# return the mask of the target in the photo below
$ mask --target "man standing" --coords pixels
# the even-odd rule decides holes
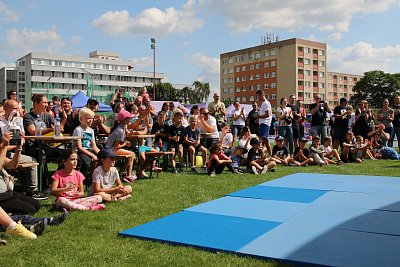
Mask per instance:
[[[348,100],[345,98],[341,98],[339,102],[339,105],[334,108],[334,118],[335,118],[333,126],[333,149],[337,149],[340,145],[343,150],[343,142],[345,141],[346,137],[346,133],[348,130],[349,119],[351,114],[349,110],[348,109]]]
[[[310,105],[311,119],[311,133],[313,137],[317,135],[321,137],[321,141],[322,140],[327,136],[327,123],[328,115],[327,115],[330,111],[330,110],[326,102],[322,100],[320,95],[316,94],[315,96],[314,94],[314,101],[316,102]]]
[[[249,113],[247,119],[247,125],[249,128],[251,133],[254,134],[258,134],[259,129],[259,125],[257,117],[258,115],[258,106],[257,102],[253,102],[252,107],[253,108]]]
[[[289,103],[287,106],[291,108],[293,117],[292,123],[293,139],[294,145],[296,149],[298,147],[299,131],[300,133],[299,122],[299,118],[301,117],[300,108],[296,103],[296,98],[293,94],[289,96]]]
[[[268,139],[270,126],[271,126],[272,114],[272,110],[270,102],[266,99],[264,91],[258,90],[256,93],[262,103],[261,104],[257,117],[259,124],[259,130],[258,135],[265,145],[270,156],[271,154],[272,156],[272,150]]]
[[[208,110],[212,116],[216,119],[218,127],[219,132],[220,130],[220,126],[222,122],[225,122],[226,111],[224,103],[220,101],[220,97],[216,92],[213,97],[214,98],[214,102],[210,102],[208,105]]]

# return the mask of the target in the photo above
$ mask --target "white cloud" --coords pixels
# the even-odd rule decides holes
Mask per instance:
[[[20,15],[15,11],[10,8],[5,4],[1,1],[0,2],[0,20],[3,22],[8,22],[6,23],[13,22],[18,22],[19,20]]]
[[[343,36],[343,34],[339,32],[334,32],[336,33],[333,33],[328,36],[328,40],[332,41],[337,42],[341,40],[342,40]]]
[[[334,32],[347,32],[350,27],[350,22],[355,14],[363,14],[381,12],[388,10],[391,6],[396,4],[396,0],[383,0],[379,1],[373,0],[355,0],[351,1],[345,0],[316,1],[310,0],[290,0],[286,1],[276,0],[255,0],[251,1],[235,0],[204,0],[209,6],[209,10],[213,10],[223,15],[226,19],[226,25],[234,32],[247,32],[256,29],[261,29],[269,31],[280,30],[294,31],[304,28],[313,28],[325,31]]]
[[[79,36],[72,36],[71,38],[71,42],[74,44],[80,44],[82,42],[82,38]]]
[[[196,53],[187,57],[187,61],[191,64],[195,65],[201,68],[201,72],[197,76],[196,80],[203,82],[207,82],[210,84],[210,88],[212,93],[211,97],[214,92],[219,92],[220,82],[220,62],[219,58],[213,58],[209,57],[203,53]]]
[[[197,5],[194,0],[189,0],[179,11],[173,7],[167,8],[163,11],[154,7],[145,10],[132,18],[127,10],[117,11],[109,11],[99,17],[92,22],[93,27],[97,28],[109,35],[114,36],[134,36],[142,34],[158,36],[164,36],[170,34],[184,34],[192,32],[197,29],[203,27],[203,20],[196,18]]]
[[[150,57],[139,57],[141,58],[137,58],[129,59],[132,61],[134,69],[136,69],[142,67],[146,67],[153,66],[153,59]]]
[[[13,59],[18,58],[32,51],[37,52],[56,53],[60,51],[60,49],[64,47],[64,42],[62,36],[60,36],[55,27],[51,27],[49,30],[35,31],[31,29],[22,29],[24,30],[11,29],[6,32],[5,39],[1,41],[0,47],[3,53]]]
[[[358,42],[351,46],[341,49],[337,49],[328,45],[328,57],[329,65],[328,67],[329,71],[357,74],[362,74],[367,71],[379,69],[391,73],[396,73],[400,72],[400,67],[398,63],[400,60],[400,45],[392,46],[388,46],[381,48],[374,48],[371,44],[363,42]]]

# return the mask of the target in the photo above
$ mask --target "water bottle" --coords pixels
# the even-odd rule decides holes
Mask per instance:
[[[42,121],[40,115],[37,115],[37,117],[35,121],[35,136],[41,136],[42,134]]]
[[[61,129],[60,122],[59,114],[56,114],[56,116],[54,120],[55,121],[54,128],[54,135],[55,137],[59,137],[61,133]]]

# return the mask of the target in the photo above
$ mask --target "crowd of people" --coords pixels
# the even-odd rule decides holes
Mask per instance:
[[[326,102],[318,95],[314,95],[314,102],[307,111],[294,95],[281,99],[275,114],[263,91],[256,92],[259,101],[252,103],[252,109],[248,114],[237,100],[233,104],[234,108],[231,114],[227,114],[225,104],[221,102],[218,94],[213,94],[214,101],[203,107],[194,105],[189,112],[182,106],[175,107],[173,102],[165,101],[159,111],[155,109],[145,87],[134,100],[125,99],[118,89],[109,101],[114,113],[107,117],[98,113],[99,102],[93,98],[88,99],[86,106],[78,110],[72,108],[73,101],[68,97],[48,99],[44,94],[36,94],[31,97],[33,108],[25,113],[15,91],[9,92],[8,97],[0,106],[1,123],[0,168],[0,223],[6,233],[33,239],[42,233],[46,225],[58,225],[66,219],[69,210],[105,210],[104,202],[121,201],[131,197],[132,188],[129,184],[138,179],[147,177],[146,170],[180,173],[188,167],[194,174],[205,173],[213,177],[223,172],[225,168],[232,173],[241,174],[245,173],[262,174],[275,171],[277,165],[298,166],[341,164],[350,162],[360,163],[366,158],[373,160],[380,158],[399,158],[398,153],[392,148],[394,139],[400,135],[400,96],[395,97],[392,107],[386,98],[382,108],[374,112],[369,107],[367,101],[361,101],[356,109],[351,107],[345,98],[340,98],[340,104],[331,111]],[[40,201],[49,197],[43,192],[38,191],[38,169],[37,165],[24,169],[23,193],[14,191],[12,177],[6,171],[15,169],[20,163],[42,161],[44,186],[55,198],[55,205],[63,209],[62,213],[50,218],[36,218],[30,217],[40,209]],[[81,137],[69,146],[39,145],[37,140],[23,138],[27,135],[53,135],[56,122],[60,122],[61,134]],[[58,171],[50,175],[46,162],[57,157],[60,161]],[[167,152],[162,157],[160,166],[153,164],[154,159],[145,152]],[[117,156],[123,156],[125,163],[119,172],[115,166]],[[138,138],[137,145],[126,140],[130,135],[146,136]],[[311,116],[310,140],[306,130],[307,114]],[[273,135],[274,145],[270,142],[272,126],[275,131]],[[85,183],[89,189],[86,196]],[[39,147],[45,150],[40,154]]]

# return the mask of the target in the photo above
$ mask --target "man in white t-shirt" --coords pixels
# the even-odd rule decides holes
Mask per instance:
[[[214,142],[219,142],[219,136],[216,119],[212,116],[211,117],[210,113],[207,108],[201,108],[200,110],[199,123],[200,132],[202,135],[206,135],[206,143],[205,145],[208,150]]]
[[[257,116],[259,124],[259,130],[258,135],[259,137],[265,145],[269,154],[272,155],[272,152],[270,144],[268,139],[270,126],[271,126],[272,116],[272,110],[270,102],[266,99],[265,94],[263,91],[259,90],[255,93],[257,94],[261,103],[260,108]]]

